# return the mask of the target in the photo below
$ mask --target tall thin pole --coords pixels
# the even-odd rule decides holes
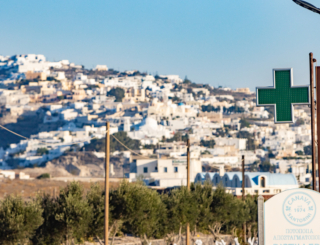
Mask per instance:
[[[260,245],[264,245],[264,200],[263,196],[260,195],[258,198],[258,244]]]
[[[190,190],[190,140],[188,137],[187,144],[187,188],[189,192]],[[186,237],[186,245],[190,245],[190,226],[188,222],[187,226]]]
[[[245,157],[246,156],[242,155],[242,200],[245,201]],[[243,242],[246,243],[246,224],[244,221],[243,226]]]
[[[311,146],[312,150],[312,170],[313,186],[313,190],[317,190],[316,181],[316,160],[315,156],[316,152],[315,145],[315,112],[314,93],[314,64],[313,53],[310,53],[309,55],[310,71],[310,92],[311,114],[311,124],[312,144]]]
[[[190,139],[188,139],[187,142],[187,187],[190,192]]]
[[[105,232],[104,230],[105,235],[104,244],[106,245],[108,244],[109,236],[108,230],[109,214],[109,166],[110,152],[109,154],[110,148],[110,126],[109,122],[107,122],[106,127],[106,133],[105,152]]]
[[[318,144],[317,148],[318,156],[318,180],[320,180],[319,176],[320,166],[320,149],[319,145],[320,133],[320,68],[318,65],[316,68],[316,87],[317,97],[316,101],[317,103],[316,107],[317,119],[317,138]],[[320,184],[319,186],[319,193],[320,191]]]
[[[244,170],[245,166],[244,167],[245,163],[244,165],[245,162],[245,157],[246,156],[242,155],[242,199],[244,202],[245,198],[245,168]]]

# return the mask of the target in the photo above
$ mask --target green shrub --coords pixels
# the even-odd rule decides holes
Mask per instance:
[[[50,178],[50,174],[49,173],[46,173],[42,174],[35,178],[40,179],[45,179]]]
[[[49,152],[47,148],[38,148],[36,152],[37,154],[38,155],[42,155],[50,153]]]
[[[7,196],[0,204],[0,243],[3,244],[17,244],[15,243],[23,244],[27,243],[34,234],[37,228],[42,224],[43,220],[41,216],[43,211],[41,208],[39,200],[34,200],[30,202],[24,202],[21,197]]]

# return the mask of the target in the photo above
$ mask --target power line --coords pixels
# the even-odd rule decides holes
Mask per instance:
[[[150,159],[147,157],[143,156],[143,155],[132,150],[128,147],[125,145],[113,135],[111,135],[117,142],[118,140],[118,144],[119,143],[131,152],[137,155],[139,155],[145,158]]]
[[[141,154],[136,152],[128,147],[124,144],[118,139],[113,135],[111,135],[112,137],[124,147],[131,152],[136,155],[139,155],[145,158],[149,159],[149,158],[144,156]],[[16,133],[1,125],[0,126],[0,127],[4,129],[5,130],[6,130],[11,133],[25,139],[30,140],[30,139],[17,133]],[[92,138],[92,139],[96,139],[94,138],[96,137]],[[44,140],[43,142],[45,142]]]
[[[30,140],[28,138],[19,134],[12,131],[1,125],[0,126],[0,127],[4,129],[5,130],[9,131],[9,132],[18,136],[25,139]]]
[[[21,135],[12,131],[5,127],[1,125],[0,126],[1,128],[13,134],[18,136],[27,140],[31,140],[31,139]],[[45,143],[47,143],[47,142],[43,140],[38,140]]]

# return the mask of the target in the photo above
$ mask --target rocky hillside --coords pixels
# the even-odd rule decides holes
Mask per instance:
[[[74,152],[70,153],[67,153],[47,163],[45,167],[28,168],[21,170],[28,174],[32,177],[36,177],[44,173],[49,173],[51,177],[67,177],[71,176],[88,177],[104,177],[104,171],[105,158],[99,158],[92,152]],[[110,162],[113,166],[114,173],[111,177],[123,177],[123,174],[129,172],[129,165],[123,157],[114,156],[116,157],[111,157]]]

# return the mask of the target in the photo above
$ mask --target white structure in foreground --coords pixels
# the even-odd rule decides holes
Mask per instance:
[[[0,179],[5,178],[12,179],[10,180],[17,179],[30,179],[30,175],[23,173],[25,172],[20,172],[16,173],[15,171],[9,170],[5,170],[7,171],[0,170]]]
[[[289,189],[299,188],[298,182],[296,178],[293,174],[283,174],[264,172],[246,172],[245,175],[245,194],[256,195],[260,195],[267,196],[274,195]],[[222,165],[219,173],[199,173],[195,178],[195,183],[199,182],[203,183],[208,180],[212,185],[216,187],[220,184],[225,187],[227,191],[237,196],[242,196],[242,181],[243,181],[241,172],[225,172]]]
[[[135,159],[131,164],[129,178],[129,182],[134,181],[138,178],[142,177],[147,185],[156,186],[163,188],[187,185],[187,162],[185,157],[182,159]],[[190,177],[191,181],[195,179],[197,173],[201,172],[201,164],[200,160],[196,159],[191,159],[190,164]]]

